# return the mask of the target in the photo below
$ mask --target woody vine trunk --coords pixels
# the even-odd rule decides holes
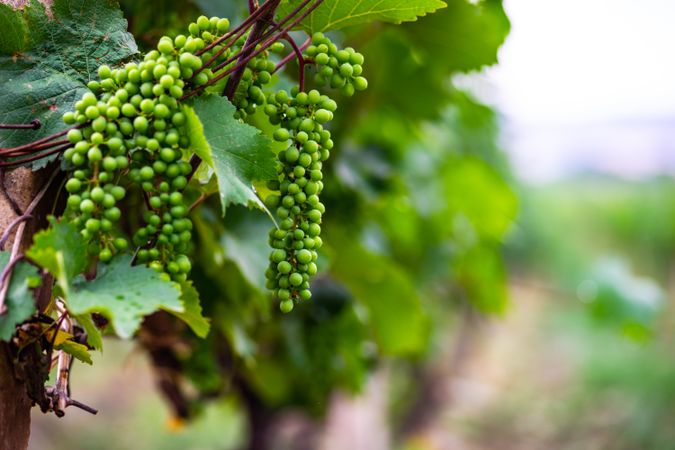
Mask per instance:
[[[32,403],[27,394],[25,383],[17,379],[12,355],[8,344],[0,342],[0,449],[7,450],[22,450],[27,448],[30,434],[30,412]],[[0,178],[0,229],[0,236],[7,227],[29,204],[40,187],[40,183],[44,178],[41,172],[34,173],[29,169],[21,168],[3,172]],[[35,230],[34,221],[26,227],[20,247],[25,248],[30,244],[32,235]],[[12,246],[15,236],[11,235],[7,248]]]

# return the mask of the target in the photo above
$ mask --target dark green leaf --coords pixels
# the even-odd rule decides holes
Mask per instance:
[[[264,205],[254,191],[253,180],[265,180],[273,178],[276,174],[275,167],[275,156],[270,150],[271,141],[255,128],[241,122],[233,117],[235,108],[227,99],[214,95],[199,98],[195,101],[194,108],[195,115],[188,114],[189,134],[197,154],[214,169],[217,176],[223,213],[229,204],[240,204],[248,206],[255,206],[267,211]]]
[[[10,147],[23,144],[59,131],[66,127],[61,117],[86,90],[86,83],[97,77],[96,72],[99,65],[106,64],[115,65],[137,54],[136,44],[132,36],[126,32],[126,21],[122,16],[116,2],[103,0],[55,0],[48,9],[36,0],[32,0],[30,4],[19,11],[11,14],[4,5],[0,11],[0,23],[3,27],[3,36],[11,35],[11,31],[31,30],[23,40],[19,34],[9,40],[0,41],[4,51],[0,56],[0,123],[28,123],[37,117],[43,125],[38,131],[14,130],[0,130],[0,147]],[[39,168],[45,161],[33,165]],[[20,47],[21,53],[15,53]]]
[[[267,241],[268,234],[271,224],[268,218],[257,212],[251,212],[237,208],[232,215],[228,214],[224,233],[221,238],[222,247],[225,252],[225,256],[236,264],[242,274],[251,285],[261,291],[266,293],[264,273],[269,263],[268,259],[270,250]]]
[[[21,12],[14,9],[10,6],[0,2],[0,26],[3,32],[0,36],[0,53],[5,54],[12,54],[20,51],[24,49],[28,38],[28,30],[27,25]]]
[[[429,321],[424,311],[412,280],[409,275],[394,264],[388,258],[371,253],[354,241],[353,237],[333,231],[326,240],[333,245],[331,273],[346,286],[367,311],[370,324],[373,330],[375,339],[383,353],[392,355],[413,354],[423,351],[426,347],[429,335]]]

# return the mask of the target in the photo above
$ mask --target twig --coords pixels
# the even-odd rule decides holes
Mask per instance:
[[[11,280],[11,273],[14,267],[19,260],[23,259],[23,255],[20,252],[21,245],[26,226],[26,220],[22,220],[19,224],[15,235],[9,262],[0,276],[0,315],[4,314],[6,307],[5,302]],[[20,213],[20,217],[27,216],[31,216],[33,212],[44,196],[52,182],[55,178],[59,170],[55,169],[23,213]],[[4,247],[4,239],[2,243]]]
[[[0,238],[0,251],[3,251],[5,245],[11,234],[11,233],[16,226],[25,221],[29,220],[33,218],[33,216],[29,214],[25,214],[20,216],[15,219],[9,224]]]
[[[4,314],[6,310],[5,300],[11,283],[11,278],[14,266],[25,257],[20,252],[20,248],[26,226],[26,222],[22,222],[19,226],[17,230],[10,255],[10,259],[7,265],[3,270],[0,276],[0,315]]]
[[[59,350],[57,360],[57,376],[55,386],[46,389],[46,392],[51,401],[51,408],[58,417],[63,417],[65,414],[65,409],[70,406],[74,406],[95,415],[98,411],[95,409],[70,398],[69,377],[73,357],[63,350]],[[57,328],[56,333],[60,330],[72,335],[73,326],[66,308],[61,299],[56,299],[56,305],[57,309],[62,315],[61,322]]]

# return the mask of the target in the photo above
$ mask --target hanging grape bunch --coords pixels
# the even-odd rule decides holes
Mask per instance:
[[[161,38],[156,49],[150,52],[139,62],[130,62],[120,67],[99,66],[98,79],[89,83],[89,90],[62,119],[72,127],[66,136],[72,146],[63,154],[70,177],[64,185],[69,194],[64,217],[76,225],[87,242],[89,254],[104,263],[123,252],[134,252],[135,260],[171,277],[174,281],[185,282],[191,269],[190,252],[193,226],[184,194],[195,168],[200,162],[190,147],[183,105],[189,105],[199,95],[225,92],[237,109],[234,117],[243,121],[261,107],[275,129],[272,139],[288,144],[277,156],[277,179],[267,182],[273,192],[264,203],[276,213],[278,225],[268,233],[271,247],[270,265],[266,273],[267,285],[281,302],[281,311],[292,311],[295,302],[311,298],[309,279],[317,273],[317,250],[322,246],[321,221],[325,208],[320,199],[323,183],[322,167],[334,145],[327,127],[337,109],[337,103],[319,90],[332,89],[347,97],[367,88],[367,80],[362,76],[364,57],[351,48],[340,49],[323,34],[317,32],[301,46],[297,46],[287,32],[294,23],[279,31],[281,24],[259,36],[252,36],[253,31],[241,26],[231,32],[228,19],[201,17],[189,25],[188,34]],[[299,85],[289,92],[275,89],[275,75],[289,60],[296,56],[300,67]],[[143,205],[142,223],[130,232],[122,226],[122,201],[134,194]],[[305,92],[305,65],[315,66],[314,89]],[[286,47],[279,39],[291,41],[293,51],[283,58]]]

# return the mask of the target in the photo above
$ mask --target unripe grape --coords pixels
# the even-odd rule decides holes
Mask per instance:
[[[69,179],[65,186],[67,191],[70,193],[74,193],[79,192],[82,186],[81,181],[75,178],[70,178],[72,179]]]
[[[158,44],[157,48],[161,53],[165,54],[169,54],[173,52],[174,51],[174,47],[172,43],[169,39],[161,39]]]
[[[95,206],[92,200],[88,199],[82,200],[79,206],[81,212],[90,214],[91,213],[95,210]]]
[[[67,137],[70,143],[75,144],[83,139],[82,132],[78,129],[72,129],[67,133]]]
[[[293,300],[287,299],[280,302],[280,310],[284,313],[289,313],[293,310],[294,306]]]
[[[354,88],[358,91],[362,91],[367,89],[368,85],[367,79],[361,76],[357,77],[353,80],[353,82]]]

